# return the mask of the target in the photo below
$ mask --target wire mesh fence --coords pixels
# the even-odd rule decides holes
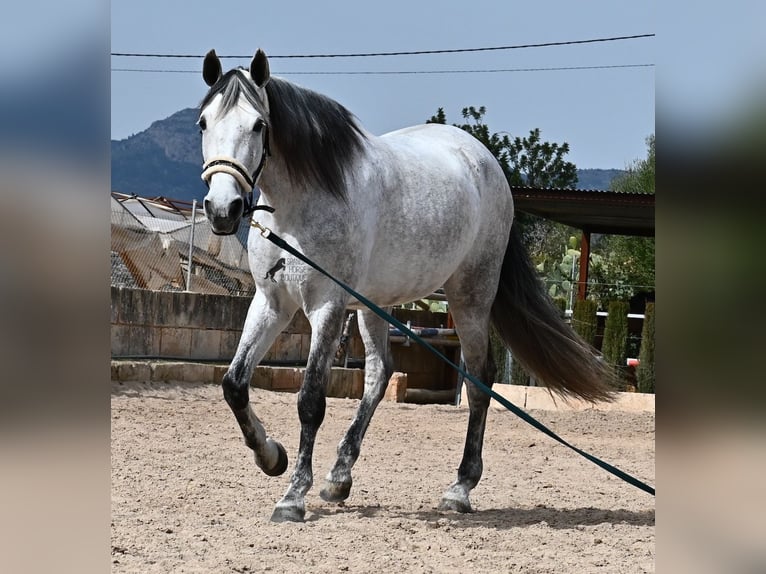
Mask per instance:
[[[113,192],[111,202],[111,284],[117,286],[155,290],[185,291],[226,295],[252,296],[255,288],[247,263],[247,226],[242,226],[236,235],[220,236],[213,234],[201,210],[195,203],[161,198],[150,199]]]
[[[209,294],[244,296],[252,296],[256,289],[249,270],[247,258],[248,226],[242,225],[236,235],[220,236],[213,234],[202,211],[195,203],[161,198],[150,199],[113,192],[111,202],[111,284],[115,286],[160,291],[185,291]],[[630,326],[627,343],[627,357],[637,357],[641,346],[641,327],[643,315],[629,314]],[[511,383],[513,356],[504,351],[502,358],[498,356],[498,382]],[[444,293],[435,293],[425,301],[416,302],[413,306],[431,311],[447,311]],[[602,318],[607,312],[597,312],[594,321]],[[571,310],[564,311],[565,320],[570,320]]]

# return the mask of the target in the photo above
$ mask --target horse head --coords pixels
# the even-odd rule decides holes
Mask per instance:
[[[221,235],[233,234],[238,230],[241,219],[251,213],[252,194],[269,153],[269,112],[268,99],[265,88],[270,79],[268,59],[263,51],[257,50],[248,69],[236,68],[223,75],[220,60],[213,49],[205,57],[203,67],[203,77],[210,90],[201,103],[198,123],[202,136],[203,171],[201,176],[208,186],[209,190],[203,202],[205,212],[214,233]]]

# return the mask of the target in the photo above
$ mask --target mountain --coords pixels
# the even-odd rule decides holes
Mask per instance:
[[[201,147],[201,137],[197,126],[198,112],[197,108],[188,108],[180,111],[163,120],[156,121],[146,130],[125,139],[111,142],[111,182],[113,191],[147,197],[163,196],[168,198],[189,201],[196,199],[201,203],[207,188],[200,178],[202,162]],[[608,189],[612,179],[625,172],[618,169],[578,169],[578,189]]]
[[[146,197],[162,196],[174,199],[201,201],[206,193],[206,186],[200,178],[202,162],[201,137],[196,123],[199,111],[193,107],[180,111],[163,120],[156,121],[146,130],[125,139],[111,142],[111,166],[112,190],[128,194],[134,194]]]
[[[576,188],[583,189],[608,190],[612,181],[617,177],[625,173],[625,171],[620,169],[577,169],[578,183]]]

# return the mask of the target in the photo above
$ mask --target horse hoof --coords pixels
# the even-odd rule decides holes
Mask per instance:
[[[271,521],[276,523],[289,522],[303,522],[305,515],[305,509],[294,506],[279,506],[278,504],[275,508],[271,517]]]
[[[346,500],[349,496],[352,484],[352,482],[334,482],[326,481],[324,488],[322,488],[319,494],[322,499],[327,502],[340,502]]]
[[[459,499],[443,497],[438,507],[438,510],[443,511],[455,511],[461,513],[469,513],[473,512],[469,499]]]
[[[276,464],[270,469],[265,468],[259,464],[257,457],[256,458],[256,462],[266,475],[271,476],[280,476],[285,472],[288,466],[288,457],[285,449],[281,444],[271,439],[267,439],[267,443],[270,442],[278,449],[278,458]]]

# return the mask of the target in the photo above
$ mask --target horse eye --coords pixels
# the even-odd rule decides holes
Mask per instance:
[[[205,118],[204,117],[199,119],[198,124],[200,129],[200,133],[206,129],[206,127],[207,127]]]
[[[264,120],[262,118],[258,118],[255,123],[253,129],[254,132],[258,132],[262,129],[265,124]]]

